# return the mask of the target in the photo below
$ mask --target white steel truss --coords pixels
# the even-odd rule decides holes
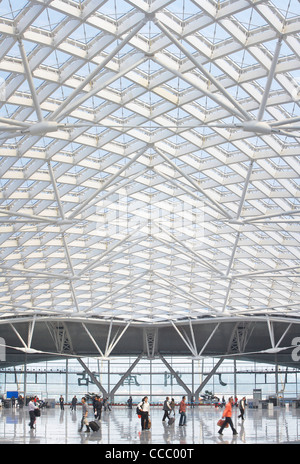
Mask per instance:
[[[207,317],[280,316],[300,317],[299,181],[300,167],[300,6],[296,0],[152,0],[145,2],[138,0],[1,0],[0,12],[0,319],[27,316],[58,316],[106,319],[111,330],[112,320],[122,320],[125,324],[170,322],[176,328],[177,321]],[[194,357],[201,355],[194,339],[191,324],[191,337],[179,333]],[[101,356],[109,356],[117,340],[109,340],[105,350],[98,349]],[[276,347],[271,323],[269,329],[272,346]],[[32,331],[27,343],[22,341],[25,349],[30,349]]]

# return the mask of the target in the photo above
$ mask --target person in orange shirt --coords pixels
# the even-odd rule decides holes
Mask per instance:
[[[218,432],[221,436],[223,431],[223,430],[228,423],[231,428],[233,433],[233,435],[237,435],[237,432],[233,425],[232,418],[231,420],[232,414],[232,412],[233,398],[231,397],[225,407],[222,417],[223,418],[225,419],[223,424],[219,430]]]
[[[183,396],[182,401],[181,400],[179,409],[180,417],[179,426],[185,426],[186,424],[186,404],[185,402],[186,398],[187,397]]]

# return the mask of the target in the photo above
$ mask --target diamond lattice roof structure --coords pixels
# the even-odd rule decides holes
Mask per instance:
[[[300,314],[299,182],[300,162],[300,9],[298,1],[227,0],[82,0],[3,0],[0,4],[0,284],[0,317],[2,321],[18,317],[79,318],[151,324],[208,318],[287,317],[298,318]]]

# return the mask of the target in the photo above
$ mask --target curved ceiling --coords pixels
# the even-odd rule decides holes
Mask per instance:
[[[41,0],[12,2],[1,0],[0,12],[0,319],[27,316],[79,317],[152,323],[209,317],[278,316],[298,317],[300,298],[299,198],[300,78],[300,9],[297,0],[281,1],[240,0],[230,1],[198,0],[117,0]]]

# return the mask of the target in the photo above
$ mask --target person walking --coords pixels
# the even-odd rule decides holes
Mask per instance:
[[[187,397],[183,396],[181,402],[180,401],[179,411],[180,417],[179,426],[185,426],[186,424],[186,401],[185,403],[186,398]]]
[[[98,395],[94,395],[92,400],[92,404],[94,415],[96,412],[97,396]]]
[[[88,405],[85,397],[82,397],[82,413],[81,426],[79,430],[79,432],[81,432],[83,428],[84,425],[86,425],[86,432],[90,432],[89,424],[88,419]]]
[[[130,396],[127,401],[128,408],[131,409],[132,409],[133,399],[132,401],[132,396]]]
[[[142,430],[148,430],[149,426],[149,419],[150,409],[150,405],[148,401],[148,396],[144,397],[142,401],[139,403],[138,408],[140,412],[141,418],[141,426]]]
[[[239,405],[240,415],[237,417],[239,418],[241,417],[244,422],[245,419],[244,418],[246,402],[246,397],[244,397],[240,400]]]
[[[218,432],[221,436],[223,433],[222,433],[227,424],[231,427],[233,434],[233,435],[237,435],[237,432],[233,425],[232,418],[232,411],[233,399],[234,398],[230,397],[228,402],[225,407],[222,417],[223,418],[225,419],[223,424],[219,430]]]
[[[171,413],[169,414],[173,413],[174,418],[175,416],[175,408],[176,404],[174,398],[172,398],[170,403]]]
[[[18,397],[18,401],[17,399],[18,403],[19,409],[22,409],[24,405],[24,397],[21,395],[19,395]]]
[[[97,396],[96,399],[95,407],[95,411],[94,416],[95,414],[95,420],[97,420],[101,421],[102,408],[102,404],[101,400],[99,396]]]
[[[30,400],[28,404],[28,408],[30,420],[29,425],[31,430],[36,428],[33,426],[35,425],[36,419],[35,410],[38,409],[38,405],[37,407],[33,399],[34,398],[30,398]]]
[[[71,410],[74,411],[72,410],[76,411],[77,402],[77,398],[76,395],[72,398],[71,405]]]
[[[64,410],[64,399],[62,395],[61,394],[59,401],[60,405],[60,409],[63,410]]]
[[[163,422],[166,420],[164,419],[169,419],[169,414],[171,410],[171,409],[169,401],[169,397],[166,397],[166,398],[163,405],[163,409],[164,413],[162,421]]]

